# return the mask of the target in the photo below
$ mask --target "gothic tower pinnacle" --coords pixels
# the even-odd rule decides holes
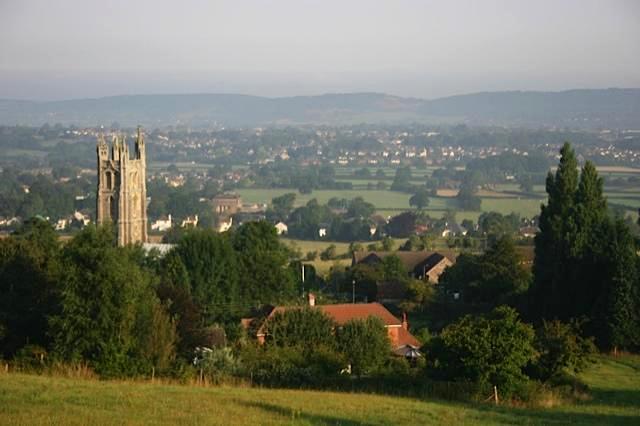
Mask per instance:
[[[111,156],[103,135],[98,137],[97,151],[98,163],[97,212],[97,224],[112,223],[116,225],[118,244],[122,246],[147,241],[146,187],[146,163],[144,141],[141,129],[138,127],[135,143],[134,158],[130,158],[128,145],[124,135],[114,135],[111,148]]]

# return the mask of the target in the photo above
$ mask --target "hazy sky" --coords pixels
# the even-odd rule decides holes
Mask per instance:
[[[573,88],[640,87],[640,1],[560,1],[417,1],[283,0],[277,1],[147,0],[0,0],[0,97],[32,99],[62,99],[122,94],[218,92],[281,96],[338,92],[371,91],[427,98],[489,90],[559,90]]]

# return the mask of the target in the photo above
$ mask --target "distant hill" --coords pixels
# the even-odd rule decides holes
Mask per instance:
[[[375,93],[333,94],[275,98],[230,94],[138,95],[46,102],[0,100],[0,124],[40,125],[46,122],[51,123],[74,124],[79,126],[118,123],[123,126],[143,125],[149,127],[172,124],[185,124],[195,126],[205,126],[213,124],[234,125],[344,124],[361,123],[464,123],[478,125],[495,125],[532,127],[607,128],[640,129],[640,89],[603,89],[599,90],[574,90],[558,92],[489,92],[455,96],[431,100],[401,97]]]

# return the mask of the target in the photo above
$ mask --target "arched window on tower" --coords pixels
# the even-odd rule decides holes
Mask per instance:
[[[106,172],[106,188],[110,190],[114,189],[113,188],[113,174],[110,172]]]

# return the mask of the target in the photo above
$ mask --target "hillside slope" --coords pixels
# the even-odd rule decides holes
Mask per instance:
[[[560,92],[491,92],[463,95],[431,100],[401,97],[375,93],[331,94],[324,95],[275,98],[230,94],[138,95],[46,102],[0,100],[0,124],[40,125],[46,122],[51,123],[73,124],[81,126],[109,125],[115,121],[124,126],[143,125],[149,127],[178,124],[197,126],[224,125],[244,125],[253,126],[273,124],[280,125],[303,124],[402,123],[416,122],[429,123],[465,123],[479,125],[493,125],[538,127],[605,128],[640,129],[640,89],[607,89],[603,90],[575,90]]]
[[[276,424],[363,425],[468,424],[504,425],[511,424],[534,425],[565,424],[596,425],[637,425],[640,420],[640,357],[623,360],[606,358],[584,375],[584,379],[592,388],[593,399],[577,404],[545,409],[510,408],[505,406],[496,407],[488,404],[467,404],[373,395],[326,392],[224,387],[209,388],[129,382],[108,382],[57,378],[19,374],[0,374],[0,424],[192,424],[261,425]]]

